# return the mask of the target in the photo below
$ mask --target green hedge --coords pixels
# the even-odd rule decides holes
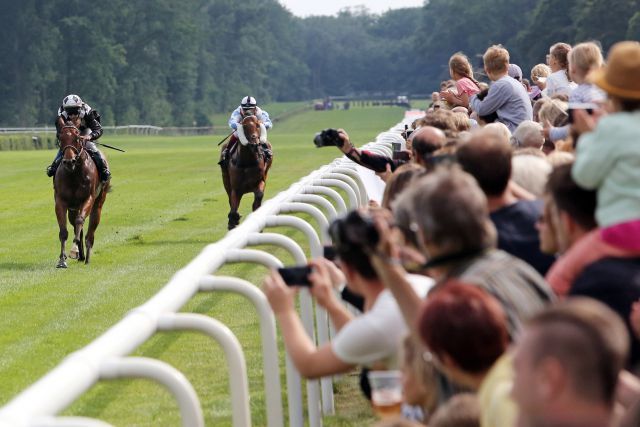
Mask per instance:
[[[57,148],[55,134],[51,133],[49,134],[18,134],[0,135],[0,151],[25,150],[35,150],[52,149]]]

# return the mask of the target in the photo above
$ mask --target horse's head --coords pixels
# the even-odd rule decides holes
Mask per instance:
[[[84,148],[79,129],[71,122],[67,121],[61,128],[59,133],[60,149],[63,154],[62,165],[68,170],[74,170],[79,163],[81,154]]]
[[[266,142],[266,134],[267,134],[265,126],[261,123],[257,117],[253,115],[245,116],[237,130],[238,130],[238,137],[242,145],[246,146],[257,147],[259,143],[263,143]]]

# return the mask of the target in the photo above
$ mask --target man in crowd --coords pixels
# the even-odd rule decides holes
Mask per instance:
[[[574,299],[551,307],[535,316],[527,325],[516,347],[514,362],[515,374],[512,395],[518,405],[520,413],[518,427],[601,427],[611,425],[616,387],[619,375],[625,363],[628,351],[628,337],[623,323],[617,315],[601,303],[588,299]]]
[[[499,133],[480,130],[473,133],[471,139],[457,150],[457,159],[462,168],[476,179],[480,187],[486,195],[491,219],[497,230],[498,238],[498,248],[524,260],[536,269],[541,275],[545,274],[555,259],[552,255],[543,254],[540,250],[539,237],[535,225],[542,212],[542,202],[538,200],[520,200],[514,195],[509,186],[512,168],[512,148],[508,140],[502,138]]]

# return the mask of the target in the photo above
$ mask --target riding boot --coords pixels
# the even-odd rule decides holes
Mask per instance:
[[[217,163],[223,168],[226,168],[228,165],[228,161],[227,156],[228,158],[228,151],[226,146],[221,152],[220,159],[221,160]]]
[[[222,168],[226,168],[228,165],[230,156],[235,145],[237,141],[237,139],[232,138],[222,151],[221,154],[221,159],[218,163]]]
[[[100,180],[105,183],[111,179],[111,174],[108,168],[107,163],[102,156],[101,152],[97,149],[93,150],[88,147],[85,147],[90,156],[98,169],[100,176]]]
[[[51,177],[55,176],[55,174],[60,163],[62,159],[62,153],[59,149],[51,165],[47,167],[46,171],[47,177]]]

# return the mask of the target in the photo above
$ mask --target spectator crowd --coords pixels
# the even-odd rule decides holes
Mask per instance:
[[[316,378],[360,369],[362,392],[371,399],[367,372],[395,370],[402,371],[402,413],[379,421],[379,426],[623,427],[640,425],[640,124],[640,42],[626,41],[613,44],[605,60],[599,43],[553,44],[544,62],[533,67],[527,80],[519,66],[510,62],[509,52],[501,45],[490,46],[482,57],[488,84],[478,81],[467,56],[458,52],[449,59],[450,80],[441,83],[424,114],[404,134],[408,161],[356,148],[345,130],[339,130],[342,152],[354,162],[374,170],[387,183],[382,202],[352,212],[334,221],[328,231],[337,257],[310,260],[309,290],[316,303],[327,310],[335,332],[330,342],[317,347],[304,328],[295,308],[296,286],[288,286],[276,270],[267,275],[262,286],[278,321],[289,357],[303,377]]]

